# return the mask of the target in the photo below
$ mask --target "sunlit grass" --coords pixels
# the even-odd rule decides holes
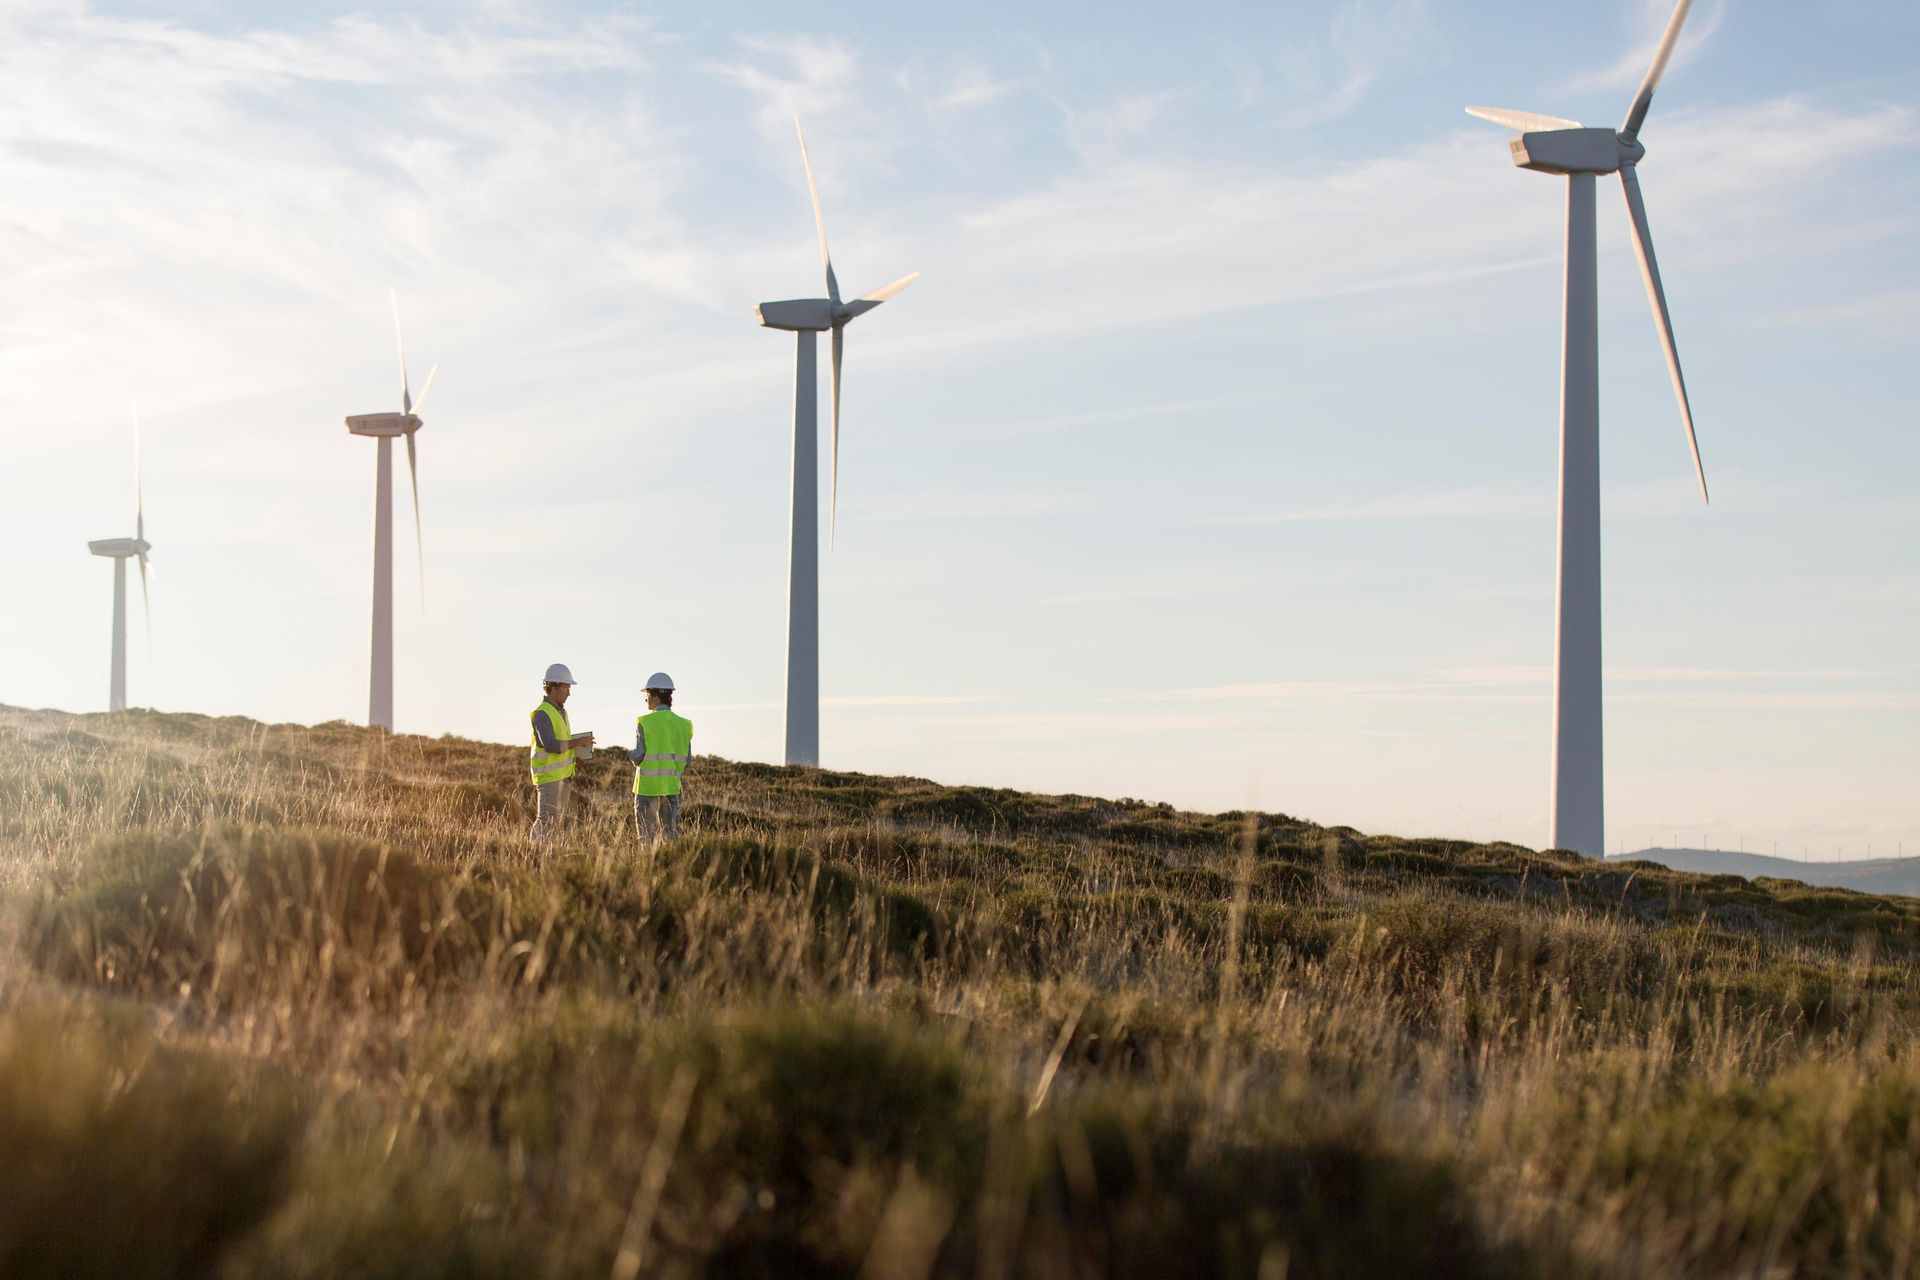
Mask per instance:
[[[0,769],[0,1139],[16,1172],[0,1179],[0,1275],[402,1275],[1377,1276],[1910,1275],[1920,1263],[1920,1076],[1914,1068],[1920,903],[1459,842],[1394,840],[1290,820],[701,760],[672,847],[642,855],[628,833],[627,776],[607,759],[590,765],[562,843],[535,851],[523,751],[468,742],[147,713],[80,717],[0,710],[9,764]]]

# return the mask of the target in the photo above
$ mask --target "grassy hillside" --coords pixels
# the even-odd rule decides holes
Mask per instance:
[[[1152,805],[700,760],[676,846],[643,856],[627,834],[627,767],[591,763],[567,840],[535,852],[522,751],[483,744],[148,713],[80,717],[0,708],[0,1151],[0,1275],[27,1276],[400,1276],[1345,1277],[1907,1276],[1920,1269],[1919,902],[1455,842],[1379,838],[1270,815],[1197,815]]]

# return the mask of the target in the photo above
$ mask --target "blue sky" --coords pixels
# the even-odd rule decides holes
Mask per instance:
[[[823,567],[823,755],[837,767],[1226,807],[1247,804],[1390,831],[1545,841],[1562,184],[1512,168],[1501,132],[1460,112],[1473,101],[1617,123],[1667,6],[1369,3],[1214,6],[1190,14],[1130,5],[920,7],[86,4],[26,2],[0,10],[0,532],[6,537],[0,701],[80,709],[105,705],[110,571],[83,543],[129,531],[132,400],[141,403],[155,583],[152,661],[135,627],[130,691],[136,703],[307,722],[364,715],[372,453],[340,420],[397,400],[386,290],[400,291],[415,379],[442,365],[420,440],[426,607],[420,608],[402,488],[396,711],[402,730],[518,741],[540,668],[562,658],[580,674],[575,723],[623,734],[647,671],[672,671],[706,750],[764,760],[780,747],[792,339],[754,326],[755,302],[819,292],[818,258],[790,117],[805,116],[840,280],[859,291],[918,269],[919,284],[849,330],[839,539]],[[1715,502],[1702,510],[1613,187],[1600,198],[1609,847],[1689,843],[1831,857],[1920,849],[1920,526],[1911,379],[1920,309],[1920,11],[1900,3],[1699,3],[1645,130],[1642,175]]]

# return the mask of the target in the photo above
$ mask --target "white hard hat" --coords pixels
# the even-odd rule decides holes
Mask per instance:
[[[554,663],[547,668],[544,677],[544,683],[556,683],[570,685],[577,683],[568,666],[562,663]]]
[[[674,682],[668,674],[663,672],[656,672],[648,678],[645,688],[652,690],[673,691],[675,687]]]

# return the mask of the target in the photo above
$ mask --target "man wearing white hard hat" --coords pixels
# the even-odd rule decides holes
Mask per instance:
[[[665,672],[656,672],[647,680],[647,712],[637,719],[636,745],[630,756],[637,768],[633,787],[636,830],[642,843],[650,847],[677,836],[677,814],[684,772],[691,759],[692,722],[671,710],[675,684]]]
[[[573,735],[564,708],[575,680],[567,664],[555,663],[545,669],[543,702],[531,712],[532,734],[529,767],[532,782],[536,789],[537,813],[529,835],[536,844],[551,843],[566,810],[569,782],[576,772],[576,760],[591,752],[593,734]]]

